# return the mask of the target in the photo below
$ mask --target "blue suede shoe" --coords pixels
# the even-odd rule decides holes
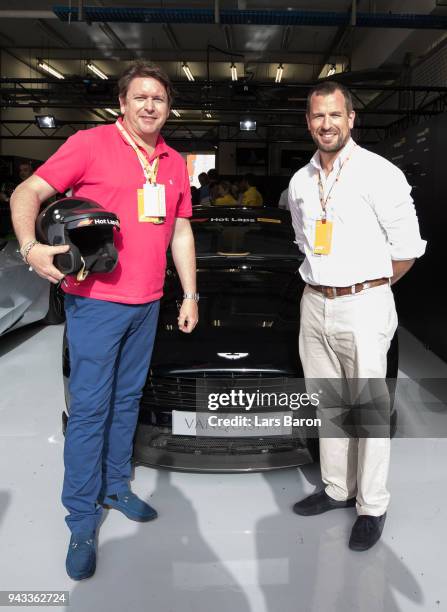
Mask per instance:
[[[96,567],[96,549],[95,532],[88,533],[72,534],[68,550],[66,561],[66,571],[70,578],[77,581],[89,578],[95,573]]]
[[[120,511],[131,520],[142,522],[146,522],[154,519],[158,516],[156,510],[139,498],[129,489],[129,490],[121,492],[101,498],[99,502],[104,508],[109,509],[113,508]]]

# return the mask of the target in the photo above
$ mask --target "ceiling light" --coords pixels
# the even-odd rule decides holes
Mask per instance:
[[[207,111],[205,113],[205,117],[209,119],[212,119],[212,115],[211,112]]]
[[[52,115],[35,115],[35,117],[38,127],[41,128],[47,129],[52,128],[56,128],[56,120],[54,116]]]
[[[110,108],[105,108],[105,111],[109,113],[111,115],[115,117],[118,117],[119,115],[120,114],[116,111]]]
[[[336,65],[334,64],[332,64],[329,69],[327,75],[329,77],[335,74],[336,72]]]
[[[275,80],[275,83],[280,83],[282,79],[283,71],[284,69],[282,64],[280,63],[277,68]]]
[[[180,112],[178,110],[174,109],[172,109],[172,113],[177,117],[180,118],[181,116]]]
[[[87,63],[87,68],[92,72],[99,77],[104,80],[108,80],[108,76],[97,67],[97,66],[90,62]]]
[[[193,81],[195,80],[187,63],[185,61],[182,65],[182,68],[189,81]]]
[[[237,81],[238,79],[237,68],[235,64],[233,62],[230,67],[231,71],[231,75],[232,81]]]
[[[251,120],[247,119],[247,120],[240,121],[240,130],[243,131],[255,131],[256,129],[256,121]]]
[[[43,60],[38,60],[38,64],[37,65],[40,69],[45,71],[47,72],[53,76],[59,79],[64,79],[65,77],[59,72],[50,66],[45,62],[41,61]]]

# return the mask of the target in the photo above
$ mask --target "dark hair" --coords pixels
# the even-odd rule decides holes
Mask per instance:
[[[136,78],[149,77],[159,81],[165,88],[168,100],[169,107],[171,107],[175,92],[168,76],[159,66],[145,60],[137,60],[127,67],[121,75],[118,81],[118,93],[120,98],[125,98],[131,81]]]
[[[336,92],[336,91],[340,91],[344,97],[346,109],[348,114],[353,111],[353,102],[351,94],[349,90],[343,85],[337,82],[333,81],[324,81],[311,88],[308,94],[307,99],[306,114],[309,114],[310,112],[311,99],[313,95],[320,95],[325,96],[330,95]]]

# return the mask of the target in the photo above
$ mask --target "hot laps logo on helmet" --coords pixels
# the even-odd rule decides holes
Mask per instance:
[[[94,218],[93,221],[95,225],[104,225],[104,224],[117,226],[118,227],[120,226],[119,221],[118,219],[108,219],[110,218],[102,219],[98,219]]]
[[[77,228],[86,226],[91,225],[110,225],[120,228],[120,224],[119,219],[103,218],[105,219],[97,218],[87,218],[79,221],[76,225]]]
[[[38,217],[36,223],[36,237],[42,242],[51,246],[60,245],[69,245],[70,250],[66,253],[55,256],[54,264],[64,275],[75,275],[78,281],[82,281],[91,273],[105,273],[112,272],[118,263],[118,253],[114,245],[114,229],[119,231],[120,225],[118,217],[113,213],[107,211],[98,203],[88,199],[79,197],[72,197],[59,200],[49,205]]]

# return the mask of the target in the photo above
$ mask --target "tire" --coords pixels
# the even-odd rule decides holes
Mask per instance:
[[[65,321],[64,298],[64,294],[59,285],[55,285],[51,284],[50,290],[49,305],[49,309],[47,314],[43,320],[43,324],[51,325],[63,323]]]

